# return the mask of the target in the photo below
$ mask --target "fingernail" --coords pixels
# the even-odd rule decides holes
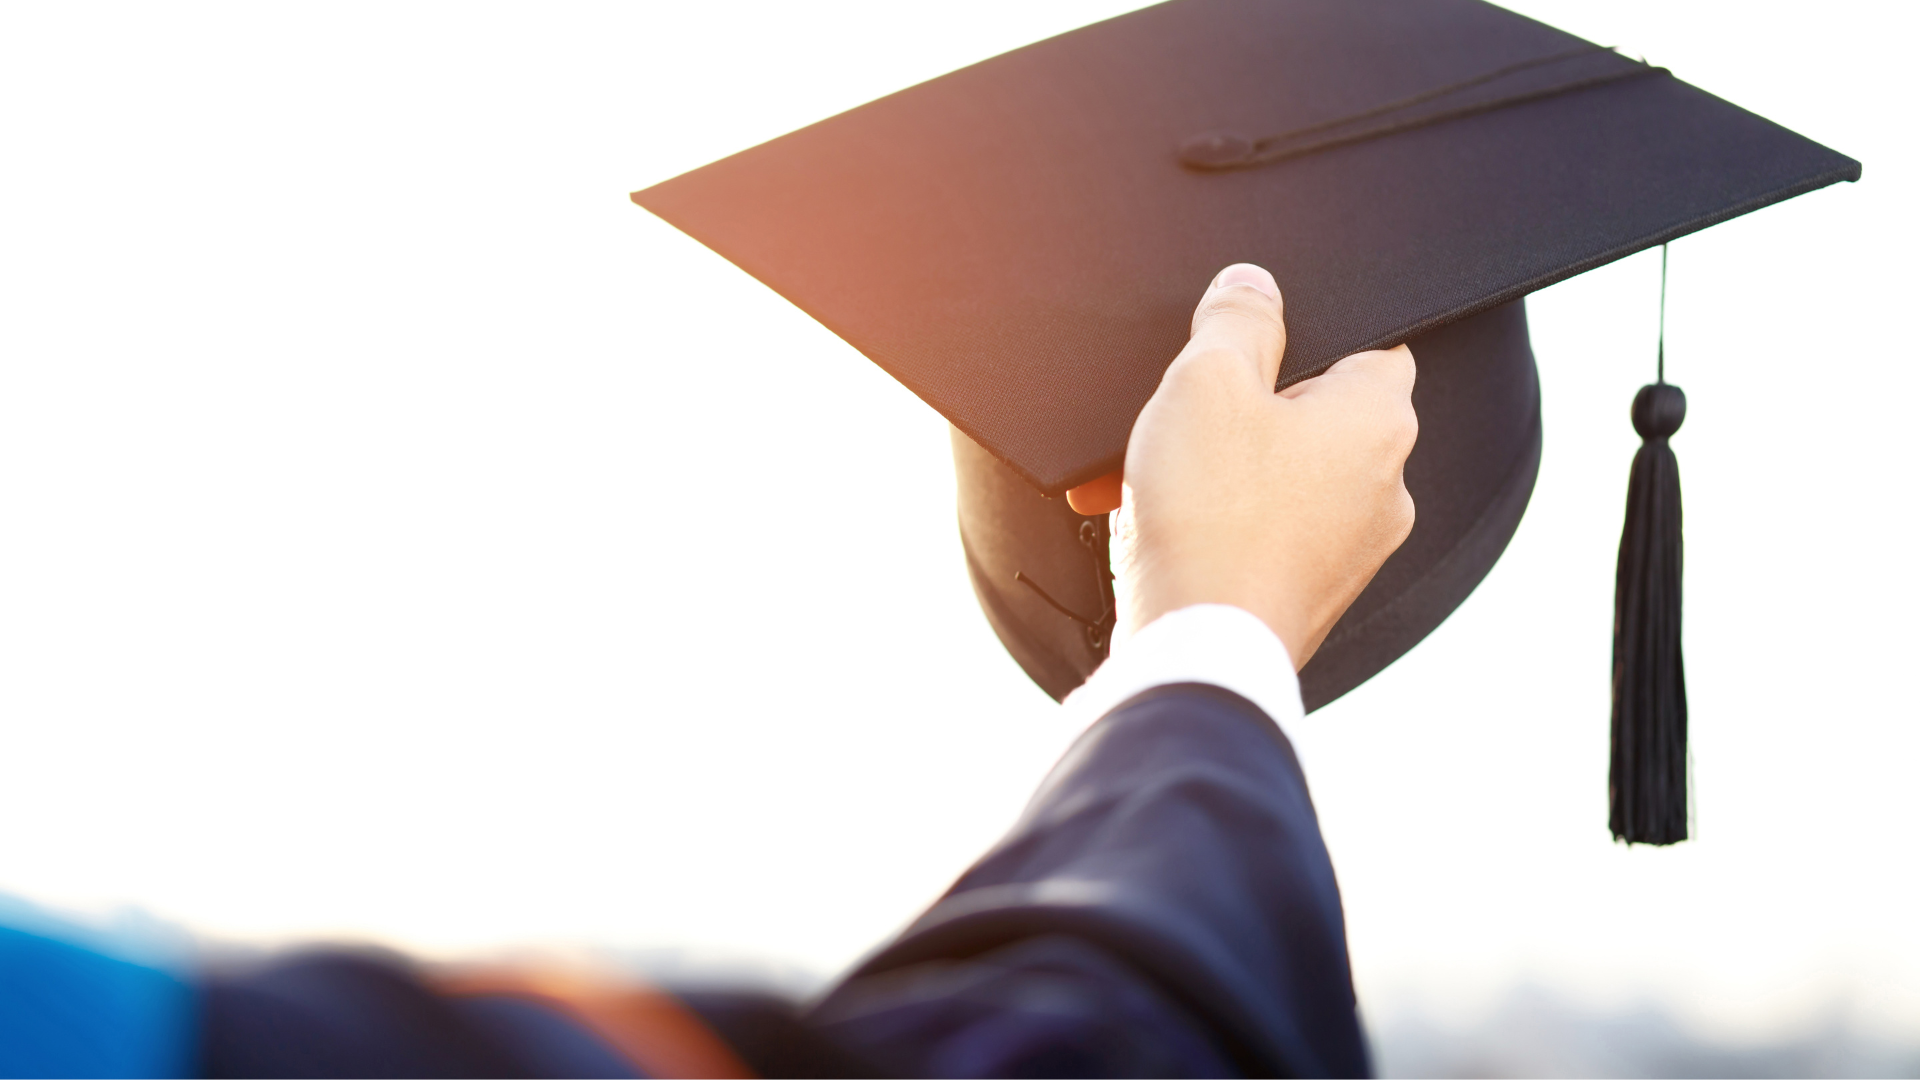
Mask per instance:
[[[1276,281],[1268,271],[1254,264],[1240,263],[1229,266],[1218,275],[1213,284],[1216,289],[1236,285],[1245,285],[1252,286],[1271,298],[1278,300],[1280,294]]]

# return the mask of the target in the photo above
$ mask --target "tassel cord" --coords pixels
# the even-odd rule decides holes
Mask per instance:
[[[1661,285],[1659,299],[1659,309],[1656,363],[1656,384],[1664,385],[1666,381],[1664,377],[1664,322],[1667,288],[1668,266],[1668,246],[1663,244],[1661,250]]]

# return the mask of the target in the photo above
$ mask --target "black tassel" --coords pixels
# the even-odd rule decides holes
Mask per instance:
[[[1641,388],[1632,406],[1632,421],[1644,441],[1633,462],[1617,569],[1613,664],[1612,751],[1610,778],[1610,828],[1616,840],[1665,846],[1688,838],[1687,708],[1681,642],[1682,596],[1682,510],[1677,461],[1667,441],[1685,419],[1685,397],[1678,387],[1661,382]]]

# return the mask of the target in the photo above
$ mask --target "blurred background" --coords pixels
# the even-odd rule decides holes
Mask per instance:
[[[133,911],[228,947],[369,938],[430,957],[542,950],[607,955],[663,978],[756,979],[798,993],[820,985],[908,920],[996,838],[1076,731],[1001,650],[971,597],[956,536],[945,422],[852,349],[743,273],[628,202],[626,193],[910,84],[1133,6],[1082,0],[935,5],[828,0],[806,5],[18,5],[0,17],[0,889],[95,920]],[[1638,57],[1865,162],[1865,180],[1798,198],[1673,244],[1667,370],[1691,401],[1681,434],[1697,840],[1666,850],[1614,846],[1605,827],[1611,593],[1638,387],[1653,377],[1659,254],[1642,253],[1528,300],[1545,399],[1546,453],[1530,511],[1499,567],[1444,627],[1394,667],[1294,729],[1344,889],[1359,993],[1389,1075],[1920,1075],[1920,710],[1915,694],[1915,170],[1908,5],[1525,1],[1515,9]]]

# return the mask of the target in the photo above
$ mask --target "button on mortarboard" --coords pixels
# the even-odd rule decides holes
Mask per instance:
[[[1180,163],[1194,169],[1209,170],[1230,168],[1250,162],[1254,155],[1254,142],[1246,136],[1230,132],[1210,132],[1191,139],[1181,147],[1179,157]]]

